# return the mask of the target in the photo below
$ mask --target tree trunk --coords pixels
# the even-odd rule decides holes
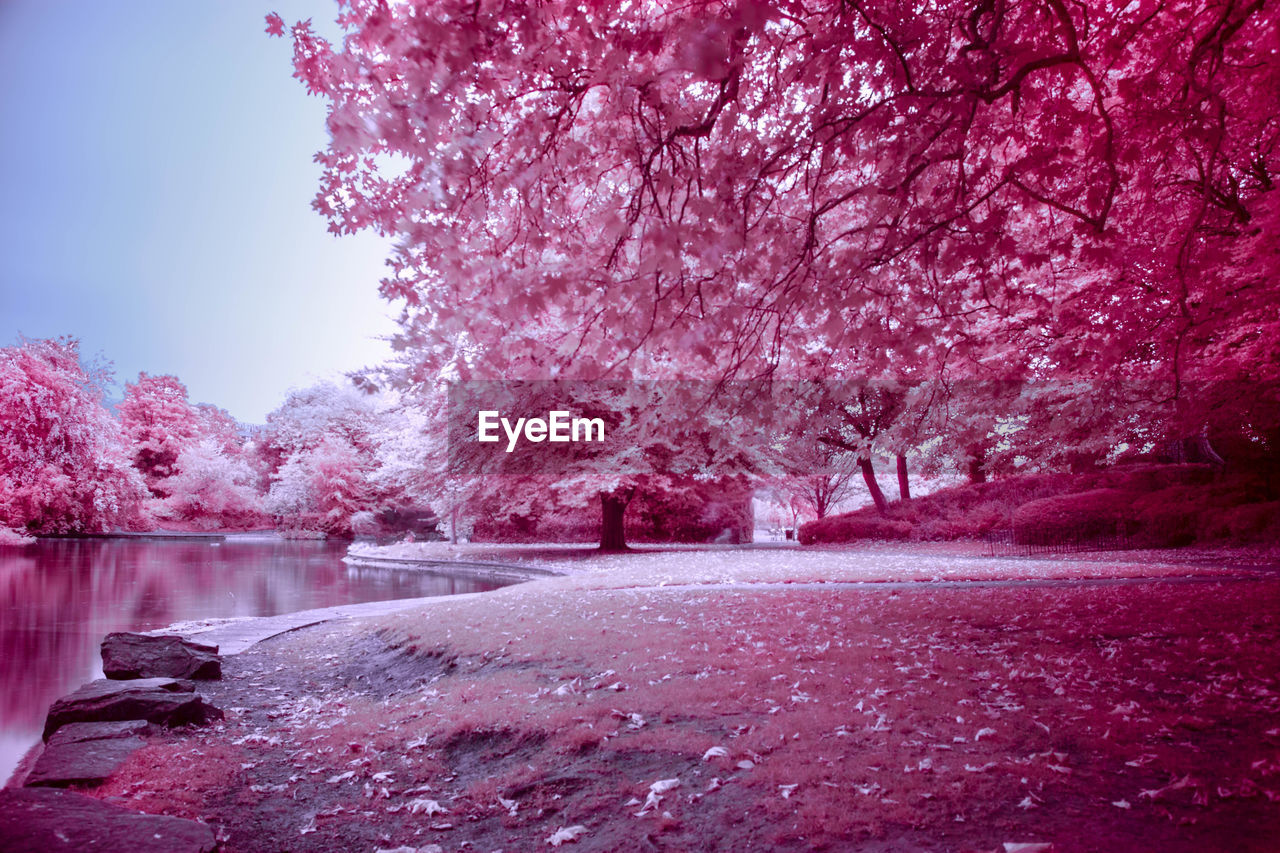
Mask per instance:
[[[829,492],[827,488],[829,481],[825,474],[813,481],[813,490],[812,494],[815,512],[818,519],[824,518],[827,514],[829,501]]]
[[[871,458],[859,458],[858,463],[868,490],[879,513],[883,515],[887,514],[888,504],[878,484],[872,463]]]
[[[969,482],[974,484],[986,482],[987,478],[983,466],[985,454],[981,449],[973,449],[969,450],[968,471]]]
[[[911,497],[910,493],[909,478],[906,455],[899,452],[896,456],[897,476],[901,501],[909,501]]]
[[[600,550],[606,552],[620,552],[628,550],[625,540],[624,519],[626,508],[633,494],[632,489],[620,492],[610,493],[601,493],[602,522],[600,544]]]

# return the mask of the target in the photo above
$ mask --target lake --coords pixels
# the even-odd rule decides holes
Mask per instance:
[[[267,536],[231,537],[222,543],[186,540],[98,539],[43,540],[25,547],[0,546],[0,781],[6,780],[24,753],[39,739],[47,709],[54,700],[102,674],[99,644],[107,632],[156,630],[176,622],[214,618],[263,616],[352,603],[486,591],[504,585],[500,582],[410,570],[357,569],[342,563],[346,543],[282,540]]]

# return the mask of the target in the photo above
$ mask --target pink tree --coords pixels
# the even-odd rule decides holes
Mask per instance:
[[[140,374],[137,381],[126,386],[125,395],[117,409],[122,427],[131,444],[134,467],[142,474],[152,496],[149,509],[159,522],[204,529],[255,527],[264,521],[256,477],[244,453],[244,440],[239,426],[227,412],[210,404],[191,404],[186,386],[175,376]]]
[[[183,449],[174,466],[175,473],[159,482],[160,489],[167,495],[154,509],[157,519],[204,529],[247,529],[265,525],[267,519],[262,507],[262,497],[256,490],[256,474],[243,457],[229,450],[217,436],[209,436]]]
[[[391,408],[387,400],[361,390],[350,382],[323,382],[310,387],[291,390],[283,403],[267,416],[267,424],[255,434],[255,440],[258,450],[270,472],[274,472],[291,456],[315,447],[326,437],[338,437],[360,452],[372,454],[385,412]]]
[[[778,484],[774,491],[780,503],[791,506],[802,506],[820,520],[843,502],[854,496],[854,481],[862,470],[856,455],[821,442],[811,442],[798,449],[794,446],[788,451],[788,474]],[[797,518],[792,518],[789,526],[796,527]]]
[[[177,473],[177,464],[180,454],[200,441],[206,419],[189,401],[187,388],[177,377],[166,375],[153,376],[144,372],[139,374],[137,381],[126,385],[124,398],[117,408],[121,425],[133,448],[134,465],[143,476],[153,494],[164,498],[161,482]]]
[[[266,501],[266,510],[277,518],[279,525],[287,529],[319,531],[331,536],[346,537],[353,533],[353,518],[359,513],[368,510],[371,504],[368,459],[341,436],[323,436],[313,447],[295,452],[276,473]]]
[[[81,360],[77,340],[69,338],[50,340],[25,340],[16,346],[0,349],[0,526],[37,534],[52,534],[105,531],[117,526],[143,523],[138,511],[146,489],[131,465],[120,427],[104,406],[102,388],[111,379],[107,368],[87,368]]]
[[[532,518],[556,509],[599,506],[601,551],[626,550],[626,511],[638,495],[660,512],[663,500],[715,496],[745,505],[759,476],[776,464],[776,455],[758,428],[769,409],[769,401],[749,387],[719,388],[708,382],[580,382],[460,383],[453,385],[448,406],[448,434],[437,437],[434,461],[441,488],[499,502],[510,515]],[[508,453],[501,442],[486,445],[477,440],[477,413],[482,410],[500,411],[513,417],[545,417],[552,409],[568,413],[568,417],[600,422],[602,442],[554,445],[524,442]]]
[[[1267,54],[1271,29],[1260,5],[1174,3],[1148,9],[1141,4],[1036,2],[1021,4],[811,4],[801,9],[763,3],[597,4],[588,9],[560,2],[488,6],[453,0],[396,3],[341,2],[345,42],[335,48],[302,24],[293,26],[296,75],[330,103],[331,146],[319,158],[326,171],[317,205],[339,233],[371,228],[403,238],[385,294],[405,300],[405,330],[428,359],[453,361],[460,335],[476,348],[601,370],[639,347],[687,350],[713,370],[775,360],[799,343],[789,331],[812,329],[832,348],[885,343],[880,331],[842,321],[850,309],[896,306],[908,328],[964,295],[981,296],[980,279],[950,275],[968,260],[1012,255],[1033,271],[1047,257],[1080,264],[1079,273],[1122,267],[1127,275],[1111,285],[1139,297],[1139,279],[1180,304],[1202,239],[1226,220],[1245,221],[1274,173],[1275,140],[1259,93],[1274,91],[1276,63],[1236,61]],[[888,293],[881,285],[888,270],[928,257],[947,290],[942,306],[927,281],[900,279]],[[1061,223],[1017,244],[1011,221],[1047,218]],[[285,22],[272,15],[268,31],[283,35]],[[1167,326],[1175,337],[1195,316]]]
[[[256,433],[254,454],[268,485],[267,508],[282,527],[319,529],[338,537],[352,534],[351,516],[404,507],[408,497],[402,467],[392,461],[393,453],[384,454],[386,463],[397,469],[384,476],[376,476],[380,469],[379,450],[385,445],[403,442],[400,432],[412,429],[393,396],[360,389],[353,382],[324,383],[290,392],[284,403],[268,415],[268,424]]]
[[[1214,420],[1213,396],[1192,390],[1194,380],[1267,375],[1266,401],[1276,400],[1274,371],[1257,369],[1280,333],[1265,311],[1280,295],[1272,226],[1279,139],[1274,130],[1274,23],[1262,4],[1090,2],[786,4],[699,1],[686,4],[528,2],[488,5],[459,0],[339,3],[346,39],[331,46],[303,23],[291,27],[296,77],[329,102],[330,146],[318,156],[325,170],[316,204],[337,234],[369,229],[396,236],[398,248],[382,293],[400,304],[408,383],[422,385],[439,377],[812,376],[810,362],[827,352],[857,379],[1077,379],[1103,375],[1156,378],[1167,385],[1167,407],[1139,409],[1157,431]],[[285,22],[271,15],[268,32],[284,35]],[[1232,405],[1248,404],[1239,382]]]

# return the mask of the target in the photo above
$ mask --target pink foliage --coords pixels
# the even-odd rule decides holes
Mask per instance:
[[[404,508],[409,501],[401,474],[418,465],[399,456],[421,442],[421,437],[390,399],[360,389],[352,383],[324,383],[290,392],[284,403],[268,415],[266,426],[255,433],[253,457],[265,481],[267,512],[276,518],[278,526],[295,531],[309,528],[335,536],[353,535],[352,518],[363,513],[359,533],[375,532],[378,526],[368,516]],[[378,475],[383,464],[390,464],[397,472]]]
[[[266,517],[262,509],[262,500],[255,488],[255,473],[243,458],[227,453],[216,437],[210,437],[183,450],[175,465],[175,473],[161,481],[161,488],[166,495],[154,512],[161,522],[178,522],[182,526],[204,529],[244,529],[266,526]]]
[[[339,436],[323,436],[315,446],[295,452],[276,473],[266,501],[266,508],[283,527],[316,530],[335,536],[351,536],[353,516],[368,509],[370,501],[369,472],[366,459],[348,442]]]
[[[16,346],[0,349],[0,526],[40,534],[104,531],[116,526],[140,523],[139,507],[145,491],[141,478],[132,468],[120,427],[104,406],[102,384],[109,378],[105,370],[91,371],[81,361],[78,342],[70,338],[51,340],[26,340]]]
[[[1274,24],[1261,4],[1026,3],[979,7],[961,0],[922,4],[816,2],[799,7],[752,2],[475,4],[469,0],[409,0],[399,3],[339,3],[344,39],[329,44],[306,21],[291,27],[295,76],[327,101],[330,146],[317,157],[324,171],[315,205],[339,235],[369,229],[398,239],[382,294],[400,305],[405,383],[421,390],[440,378],[851,376],[937,386],[859,444],[884,454],[936,442],[937,453],[977,479],[1014,470],[1021,456],[1084,469],[1116,447],[1219,428],[1241,435],[1275,455],[1280,437],[1280,344],[1276,182],[1280,153],[1272,107],[1280,69],[1271,57]],[[1030,394],[965,395],[952,380],[977,377],[1063,382],[1100,377],[1148,384],[1141,394],[1060,385]],[[995,437],[1008,410],[1027,418],[1016,441]],[[602,465],[593,478],[606,486],[612,470]],[[279,17],[270,17],[272,35],[287,32]]]
[[[1066,536],[1097,536],[1114,535],[1118,526],[1131,520],[1134,494],[1115,488],[1100,488],[1071,494],[1044,498],[1026,503],[1014,512],[1012,521],[1017,542],[1028,544],[1049,544]]]
[[[840,543],[867,540],[897,540],[909,538],[912,530],[910,523],[865,514],[849,513],[819,519],[802,525],[799,530],[799,539],[802,544]]]
[[[152,491],[163,497],[158,483],[176,473],[176,463],[181,453],[199,441],[204,421],[199,411],[189,403],[187,387],[175,377],[166,375],[154,376],[140,373],[137,381],[126,385],[124,398],[117,408],[121,425],[133,448],[134,463]]]
[[[220,453],[233,457],[239,457],[243,452],[244,439],[240,426],[228,412],[211,404],[200,403],[195,406],[201,422],[200,433],[203,440],[212,440]]]
[[[359,452],[372,453],[377,442],[383,413],[378,400],[349,383],[324,382],[307,388],[291,390],[284,402],[267,416],[267,424],[255,435],[255,442],[272,472],[294,454],[312,449],[328,436],[340,438]]]
[[[1252,369],[1252,354],[1274,351],[1278,331],[1264,309],[1275,301],[1276,138],[1271,125],[1278,65],[1249,58],[1269,55],[1273,29],[1261,5],[1009,4],[979,12],[962,0],[912,6],[821,2],[794,9],[778,4],[473,3],[469,0],[413,0],[401,3],[341,3],[345,40],[329,45],[304,22],[293,28],[295,75],[329,102],[330,147],[318,157],[325,171],[316,205],[339,234],[369,229],[403,238],[383,293],[404,302],[405,340],[427,364],[573,370],[581,376],[660,352],[712,371],[812,365],[815,340],[830,352],[855,354],[863,375],[934,364],[938,344],[1008,376],[1041,362],[1058,375],[1086,375],[1107,365],[1174,378]]]
[[[454,384],[450,390],[448,435],[435,435],[431,459],[441,492],[454,491],[467,513],[478,516],[473,529],[478,536],[501,539],[578,539],[593,519],[604,550],[623,550],[628,535],[663,541],[703,541],[720,537],[736,541],[750,537],[751,523],[746,512],[757,471],[771,458],[771,448],[762,448],[749,410],[761,400],[747,388],[716,390],[711,383],[650,382],[482,382]],[[600,442],[566,443],[553,447],[527,441],[508,452],[501,444],[477,441],[476,411],[491,410],[532,415],[556,410],[605,424]]]
[[[134,465],[145,479],[154,499],[149,501],[151,512],[160,523],[184,528],[213,529],[257,527],[265,522],[257,486],[258,478],[245,457],[239,426],[227,412],[209,404],[191,404],[186,386],[175,376],[152,376],[142,372],[136,382],[127,385],[124,399],[118,407],[121,424],[132,445]]]

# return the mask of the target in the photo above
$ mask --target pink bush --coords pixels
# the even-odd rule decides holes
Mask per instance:
[[[799,530],[799,541],[804,545],[815,544],[849,542],[861,540],[897,540],[909,538],[913,529],[908,522],[866,515],[859,512],[832,516],[803,524]]]
[[[1013,515],[1015,541],[1025,544],[1049,544],[1073,537],[1087,538],[1114,535],[1120,525],[1132,520],[1134,493],[1120,490],[1103,488],[1035,500],[1019,506]]]
[[[905,503],[891,503],[887,516],[881,516],[871,507],[801,526],[801,542],[836,542],[872,538],[910,538],[916,540],[944,540],[980,537],[994,530],[1013,528],[1017,541],[1026,544],[1048,544],[1070,538],[1110,537],[1122,529],[1133,542],[1158,547],[1176,547],[1199,541],[1280,540],[1280,521],[1276,516],[1275,503],[1263,503],[1267,495],[1265,485],[1248,473],[1224,477],[1205,465],[1130,465],[1084,474],[1037,474],[948,488]],[[900,536],[898,525],[908,525],[910,532]]]
[[[1213,515],[1210,521],[1211,526],[1202,529],[1207,539],[1229,539],[1235,541],[1280,541],[1280,501],[1264,502],[1227,508]]]
[[[0,546],[21,546],[29,544],[35,541],[35,539],[20,532],[6,527],[0,527]]]

